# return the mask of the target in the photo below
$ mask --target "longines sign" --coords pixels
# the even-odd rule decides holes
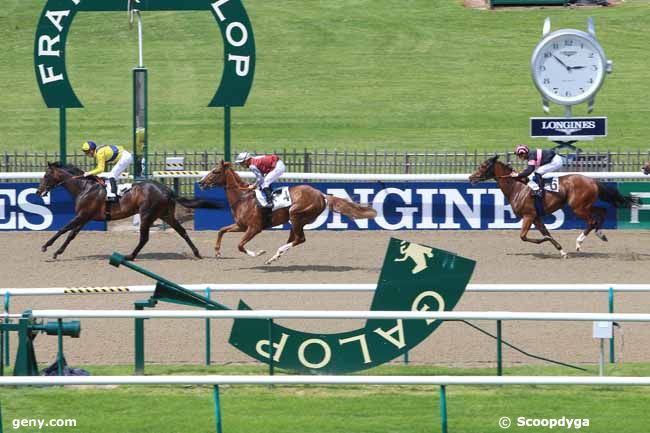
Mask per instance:
[[[603,137],[607,135],[607,117],[586,117],[582,118],[576,117],[568,118],[532,117],[530,120],[530,136],[534,138],[545,137],[556,139],[583,139],[597,137]]]
[[[321,191],[337,196],[372,205],[377,210],[378,216],[372,220],[353,220],[325,210],[313,223],[304,227],[310,230],[452,230],[520,229],[521,221],[515,214],[501,191],[494,182],[473,186],[466,182],[376,183],[351,182],[347,183],[336,183],[314,183],[310,184]],[[234,223],[229,207],[217,210],[199,209],[195,210],[195,230],[214,230]],[[545,222],[549,229],[565,229],[584,228],[585,223],[574,215],[569,208],[565,207],[546,217]],[[222,188],[215,188],[203,191],[197,186],[194,193],[198,197],[227,202]],[[609,228],[616,228],[616,210],[608,207],[604,227]],[[290,226],[286,225],[282,229],[286,229]]]

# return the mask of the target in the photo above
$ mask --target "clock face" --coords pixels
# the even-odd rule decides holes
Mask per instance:
[[[531,63],[533,78],[537,87],[546,98],[556,103],[564,105],[574,105],[590,99],[598,90],[604,79],[606,64],[604,53],[595,39],[585,32],[561,30],[548,35],[535,49]]]

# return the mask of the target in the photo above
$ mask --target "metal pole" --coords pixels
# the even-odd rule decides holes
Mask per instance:
[[[209,366],[211,363],[211,330],[210,319],[206,317],[205,322],[205,365]],[[210,299],[211,295],[210,288],[205,288],[205,294],[206,298]]]
[[[231,123],[230,106],[224,106],[224,161],[229,162],[231,159],[231,130],[230,132]]]
[[[609,363],[615,363],[615,348],[614,335],[614,331],[612,331],[612,337],[609,343]],[[614,313],[614,291],[613,287],[610,287],[608,292],[609,298],[609,313]]]
[[[599,364],[599,376],[603,376],[604,374],[604,361],[605,357],[604,350],[604,339],[600,338],[600,343]]]
[[[60,144],[60,164],[66,164],[67,156],[66,133],[66,110],[64,107],[60,107],[59,111],[60,117],[59,122]]]
[[[274,356],[273,333],[273,319],[268,319],[268,325],[269,347],[269,375],[274,375]]]
[[[136,318],[135,321],[135,375],[144,375],[144,319],[140,318]],[[144,310],[143,306],[136,304],[135,310]]]
[[[408,350],[404,353],[403,358],[403,360],[404,364],[408,364],[409,362],[409,352]]]
[[[497,344],[497,376],[503,376],[502,353],[502,321],[498,319],[496,324]]]
[[[5,367],[10,365],[10,344],[9,331],[5,329],[4,332],[5,341],[4,342],[5,346],[5,350],[4,357],[5,355],[4,363]],[[4,312],[9,315],[10,301],[11,293],[6,292],[4,298]],[[8,318],[5,318],[5,324],[8,324],[12,321]],[[2,362],[1,358],[0,362]]]
[[[447,411],[446,396],[446,386],[441,384],[440,389],[440,411],[441,419],[442,433],[448,433]]]
[[[216,433],[222,433],[222,425],[220,405],[219,386],[215,384],[213,388],[213,393],[215,405],[215,417],[216,429]]]
[[[57,372],[58,376],[63,376],[63,335],[62,331],[63,323],[60,317],[57,321],[57,345],[58,349],[57,358]]]

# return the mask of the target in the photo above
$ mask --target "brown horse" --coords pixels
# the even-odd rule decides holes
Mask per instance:
[[[99,179],[95,177],[83,177],[83,171],[71,165],[63,166],[57,163],[48,163],[48,167],[40,183],[37,192],[40,196],[44,196],[58,185],[62,185],[75,199],[75,217],[43,245],[41,249],[44,253],[62,234],[71,231],[59,249],[54,253],[53,258],[63,253],[68,244],[72,241],[87,222],[93,220],[119,220],[136,214],[140,214],[140,242],[126,260],[133,260],[149,239],[149,228],[158,217],[174,229],[188,244],[196,257],[201,258],[198,250],[188,236],[186,231],[175,217],[175,206],[177,202],[186,207],[219,208],[218,204],[200,200],[187,199],[176,196],[172,190],[157,182],[146,181],[133,184],[132,188],[116,203],[112,203],[107,211],[106,192]]]
[[[644,174],[649,175],[650,175],[650,161],[649,161],[645,163],[645,164],[642,168]]]
[[[576,216],[586,221],[588,225],[587,229],[580,234],[576,241],[576,250],[580,251],[585,237],[594,229],[597,236],[603,241],[607,241],[607,236],[600,230],[606,214],[606,209],[594,206],[598,199],[605,201],[617,207],[629,207],[636,203],[632,198],[622,196],[617,190],[596,180],[577,174],[573,174],[559,177],[559,192],[545,192],[543,204],[545,214],[552,213],[568,204]],[[525,183],[510,176],[513,171],[511,166],[498,161],[498,154],[482,163],[469,179],[472,184],[495,178],[500,188],[509,201],[515,214],[522,219],[522,226],[520,236],[523,241],[539,244],[548,241],[552,243],[563,257],[567,256],[561,245],[553,238],[536,212],[534,199],[530,194],[530,190]],[[532,239],[527,236],[533,222],[544,237],[540,239]]]
[[[376,212],[373,208],[357,204],[348,200],[324,194],[318,190],[308,185],[299,185],[288,188],[292,203],[291,207],[275,210],[271,215],[271,227],[291,221],[291,228],[288,243],[279,247],[275,255],[265,262],[269,264],[278,259],[291,248],[305,242],[304,226],[313,222],[327,207],[331,210],[356,219],[376,217]],[[224,187],[235,220],[234,224],[224,227],[219,230],[215,248],[217,258],[221,256],[221,241],[225,232],[245,232],[238,245],[239,251],[254,257],[264,254],[264,250],[254,252],[246,249],[244,245],[264,229],[264,211],[256,205],[255,192],[248,190],[248,184],[242,181],[238,174],[233,170],[230,163],[222,161],[198,183],[203,190],[217,185]]]

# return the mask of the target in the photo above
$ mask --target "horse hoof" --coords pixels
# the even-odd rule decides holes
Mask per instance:
[[[257,252],[256,253],[256,257],[259,256],[260,256],[266,253],[266,251],[265,250],[261,250]]]
[[[560,252],[561,258],[566,259],[568,258],[568,254],[562,250]]]
[[[52,257],[55,261],[56,260],[59,254],[60,253],[54,253]]]
[[[46,252],[48,247],[46,246],[42,246],[41,249],[42,252]]]
[[[580,245],[576,245],[576,251],[579,252],[581,251],[581,247]]]
[[[125,260],[130,261],[134,261],[135,259],[136,258],[132,255],[128,255],[124,257]]]
[[[215,253],[215,257],[218,258],[222,258],[222,254],[218,251],[216,252]]]

